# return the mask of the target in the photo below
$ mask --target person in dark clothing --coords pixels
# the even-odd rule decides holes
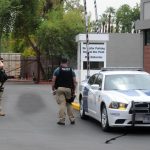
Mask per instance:
[[[68,60],[65,58],[63,58],[59,67],[54,70],[52,81],[52,88],[54,96],[56,93],[56,100],[60,107],[59,112],[59,119],[57,123],[61,125],[65,125],[66,111],[67,108],[67,114],[72,125],[73,124],[75,123],[75,118],[73,112],[72,106],[71,103],[67,102],[67,99],[69,99],[75,94],[76,84],[76,77],[75,73],[72,69],[72,68],[68,66]]]
[[[0,116],[5,116],[5,114],[2,110],[2,106],[1,106],[3,91],[4,93],[3,83],[0,83]],[[0,58],[0,70],[3,70],[4,69],[3,58]]]

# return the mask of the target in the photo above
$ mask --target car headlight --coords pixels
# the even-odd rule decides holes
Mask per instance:
[[[128,104],[124,103],[116,102],[115,101],[111,102],[111,104],[109,106],[109,108],[115,109],[124,110],[127,108]]]

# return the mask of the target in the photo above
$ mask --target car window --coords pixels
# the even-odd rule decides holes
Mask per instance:
[[[104,89],[107,90],[134,90],[138,89],[145,90],[150,90],[150,75],[144,74],[123,74],[119,75],[107,75],[105,78],[105,82]]]
[[[100,88],[101,86],[102,88],[102,83],[103,75],[101,74],[99,74],[96,79],[95,82],[95,84],[98,84]]]
[[[88,84],[92,85],[92,83],[93,85],[95,81],[98,75],[99,74],[95,74],[91,76],[88,81]]]

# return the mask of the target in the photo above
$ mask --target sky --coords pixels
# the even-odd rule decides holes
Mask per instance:
[[[136,5],[137,2],[139,5],[141,0],[96,0],[97,5],[98,19],[100,15],[102,15],[107,8],[107,7],[111,7],[110,6],[116,9],[116,10],[121,6],[125,4],[127,4],[131,7],[137,6]],[[91,12],[91,19],[94,20],[95,18],[94,2],[94,0],[86,0],[87,6],[87,12]],[[83,1],[85,0],[81,0],[82,5],[83,3]]]

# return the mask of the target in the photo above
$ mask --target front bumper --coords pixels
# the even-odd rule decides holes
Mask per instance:
[[[142,102],[143,103],[136,102],[132,102],[130,106],[126,110],[122,110],[108,109],[108,113],[109,125],[113,127],[118,126],[118,127],[129,126],[141,126],[150,127],[150,103]]]

